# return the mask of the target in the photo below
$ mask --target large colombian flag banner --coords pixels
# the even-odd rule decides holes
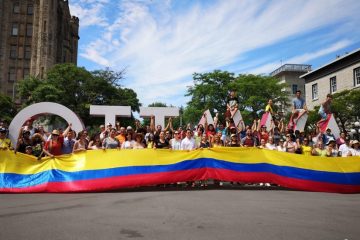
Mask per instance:
[[[9,151],[0,151],[0,192],[16,192],[20,193],[35,192],[83,192],[104,191],[123,188],[208,179],[228,181],[255,183],[266,182],[278,184],[284,187],[301,190],[346,193],[360,193],[360,157],[336,158],[326,158],[307,156],[253,148],[215,148],[189,151],[155,150],[151,149],[135,150],[93,150],[81,153],[61,156],[53,159],[46,158],[39,161],[32,157],[20,153],[16,154]]]

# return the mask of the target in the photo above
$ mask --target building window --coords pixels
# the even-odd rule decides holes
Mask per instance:
[[[30,59],[31,57],[31,47],[29,46],[25,46],[25,53],[24,58],[26,59]]]
[[[360,84],[360,67],[355,69],[354,70],[354,86],[359,86]]]
[[[335,93],[337,90],[337,84],[336,77],[332,77],[331,79],[330,77],[330,93]]]
[[[11,35],[13,36],[17,36],[18,34],[19,28],[18,23],[13,23],[12,26]]]
[[[13,13],[15,14],[19,14],[20,12],[20,5],[17,1],[17,3],[14,3],[13,8]]]
[[[318,98],[318,84],[316,83],[317,84],[313,84],[312,87],[312,100],[317,100]]]
[[[26,27],[26,36],[31,37],[32,36],[33,28],[32,24],[27,24]]]
[[[18,54],[17,53],[17,46],[15,45],[11,45],[10,48],[10,58],[17,58]]]
[[[292,87],[292,93],[295,94],[296,94],[296,92],[298,89],[298,85],[297,84],[293,84]]]
[[[34,5],[30,4],[28,5],[27,6],[27,14],[29,15],[33,15],[33,6]]]
[[[30,69],[28,68],[24,68],[23,73],[23,77],[24,79],[29,76],[30,72]]]
[[[9,73],[8,82],[12,83],[10,82],[15,82],[16,78],[16,69],[14,68],[10,68],[9,71],[8,75]]]

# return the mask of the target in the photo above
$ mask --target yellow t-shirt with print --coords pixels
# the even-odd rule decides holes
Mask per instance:
[[[301,146],[302,154],[306,156],[311,156],[312,154],[311,155],[312,151],[312,147],[310,146]]]
[[[0,139],[0,150],[4,150],[8,149],[13,148],[12,145],[11,140],[7,138],[3,139]]]

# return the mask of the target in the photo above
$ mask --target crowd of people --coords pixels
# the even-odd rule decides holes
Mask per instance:
[[[299,131],[293,131],[292,127],[307,109],[305,103],[301,97],[299,90],[293,102],[292,115],[287,126],[283,119],[272,118],[270,129],[260,123],[260,119],[255,119],[251,125],[245,125],[242,121],[237,126],[231,118],[238,107],[238,103],[233,91],[229,95],[228,108],[225,114],[225,122],[220,122],[217,114],[213,124],[204,123],[193,127],[189,124],[185,127],[174,128],[170,117],[166,127],[156,126],[154,116],[150,120],[150,125],[142,126],[139,120],[135,120],[135,127],[130,126],[124,127],[117,123],[115,127],[109,123],[105,125],[101,125],[96,133],[89,137],[87,129],[76,133],[70,124],[65,130],[55,129],[50,132],[46,132],[43,126],[34,126],[30,120],[20,129],[16,146],[12,146],[11,142],[7,137],[8,131],[5,123],[0,121],[0,150],[12,150],[41,158],[47,156],[51,157],[91,150],[104,149],[139,149],[150,148],[157,149],[190,150],[202,148],[237,147],[253,147],[309,156],[331,157],[340,156],[344,157],[353,156],[360,156],[359,140],[351,140],[349,135],[343,132],[338,139],[332,134],[331,129],[327,129],[325,133],[320,133],[319,128],[307,134]],[[325,106],[320,108],[324,116],[324,111],[328,111],[331,98],[328,94]],[[275,115],[272,108],[272,100],[270,99],[265,110]]]

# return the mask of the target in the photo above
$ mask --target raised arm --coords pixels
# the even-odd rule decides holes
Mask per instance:
[[[65,138],[66,137],[68,133],[71,129],[72,125],[72,123],[70,123],[67,128],[66,128],[62,134]]]
[[[155,128],[155,119],[154,115],[151,115],[150,120],[150,129],[152,132],[153,133],[154,133],[156,129]]]

